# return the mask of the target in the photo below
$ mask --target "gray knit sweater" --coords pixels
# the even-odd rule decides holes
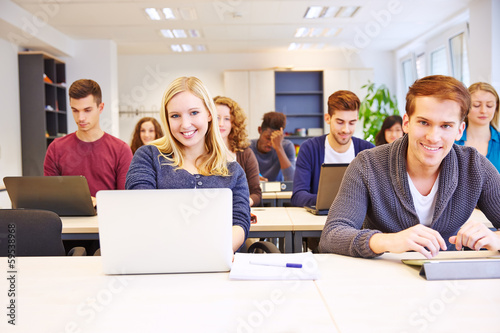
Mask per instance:
[[[372,235],[379,232],[388,233],[395,233],[418,224],[419,222],[409,187],[406,168],[406,161],[408,142],[407,135],[393,143],[363,151],[353,160],[346,171],[339,193],[331,206],[321,238],[319,248],[320,252],[333,253],[368,258],[378,256],[369,248],[369,240]],[[448,238],[457,233],[458,229],[466,222],[477,205],[496,228],[500,228],[500,175],[493,165],[473,148],[454,145],[442,162],[434,216],[430,227],[438,231],[447,243],[448,249],[455,248],[448,243]]]

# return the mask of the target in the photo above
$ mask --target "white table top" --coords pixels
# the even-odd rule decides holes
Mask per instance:
[[[321,216],[312,214],[308,212],[304,208],[298,207],[285,207],[288,213],[293,224],[293,231],[314,230],[323,230],[326,220],[327,216],[325,215]],[[489,228],[494,227],[491,223],[481,211],[475,208],[469,220],[477,220],[482,222]]]
[[[317,230],[322,231],[326,221],[327,215],[315,215],[309,212],[305,208],[299,207],[286,207],[287,212],[293,225],[294,231],[302,231],[306,230],[313,231]]]
[[[7,324],[5,306],[0,324],[1,332],[130,332],[337,332],[314,281],[230,281],[227,273],[106,276],[101,271],[101,257],[18,257],[17,312],[17,324],[15,328]],[[0,279],[1,301],[6,305],[8,282],[5,277]],[[0,266],[7,267],[7,260],[1,257]]]
[[[285,208],[283,207],[255,207],[250,210],[257,216],[257,224],[251,224],[250,231],[292,231],[292,224]],[[98,222],[98,216],[79,216],[77,217],[61,217],[63,225],[62,233],[99,233]]]
[[[292,231],[293,227],[286,209],[285,207],[256,207],[251,209],[251,212],[257,216],[257,223],[251,224],[250,231]]]
[[[227,273],[134,275],[122,276],[104,275],[101,270],[101,257],[33,257],[17,258],[16,314],[17,320],[15,330],[7,324],[6,315],[0,322],[0,332],[158,332],[162,331],[183,332],[436,332],[498,332],[500,325],[500,279],[445,281],[427,281],[419,275],[417,269],[400,263],[402,258],[421,258],[418,253],[386,254],[376,259],[363,259],[329,254],[315,255],[322,276],[317,281],[230,281]],[[461,252],[445,252],[438,255],[449,257],[498,255],[498,252]],[[8,281],[4,277],[0,282],[0,290],[4,290],[2,302],[7,299]],[[7,258],[0,258],[0,266],[7,268]]]
[[[322,230],[326,221],[326,216],[314,215],[308,212],[304,208],[298,207],[255,207],[250,210],[257,216],[257,223],[251,225],[251,231],[302,231],[307,230],[318,231]],[[90,217],[61,217],[63,224],[63,228],[62,233],[98,233],[98,216],[92,216]],[[475,209],[470,218],[481,221],[491,228],[492,224],[484,215],[481,211]]]
[[[405,253],[403,254],[386,254],[376,259],[364,259],[335,255],[316,255],[321,273],[321,279],[315,282],[324,298],[338,328],[342,332],[427,332],[500,332],[500,279],[440,281],[428,281],[419,275],[418,269],[401,263],[402,258],[423,258],[419,253]],[[500,255],[498,252],[487,252],[458,251],[440,253],[438,257],[475,256]]]

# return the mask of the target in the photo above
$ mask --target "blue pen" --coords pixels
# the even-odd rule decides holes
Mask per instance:
[[[249,262],[250,264],[259,265],[272,266],[279,267],[298,268],[302,268],[302,264],[296,263],[268,263],[251,261]]]

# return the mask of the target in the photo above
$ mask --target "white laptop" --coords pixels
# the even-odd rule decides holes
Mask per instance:
[[[230,271],[232,261],[232,191],[226,188],[221,189],[182,189],[128,190],[100,191],[96,194],[98,214],[100,246],[104,273],[109,274],[185,273]]]

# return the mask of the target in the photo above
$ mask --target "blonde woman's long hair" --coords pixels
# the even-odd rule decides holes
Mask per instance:
[[[468,88],[470,94],[472,95],[474,92],[479,91],[483,91],[488,92],[494,95],[496,101],[496,105],[494,113],[494,117],[493,117],[491,122],[490,123],[493,128],[498,131],[500,126],[499,119],[500,119],[499,112],[499,96],[493,86],[488,83],[484,82],[477,82],[473,84]]]
[[[161,121],[165,130],[165,135],[161,138],[150,143],[158,148],[160,155],[179,169],[183,167],[184,161],[183,146],[172,134],[170,129],[167,106],[171,99],[179,93],[186,91],[191,93],[202,100],[212,119],[208,124],[207,132],[205,135],[205,145],[206,153],[198,157],[195,163],[199,173],[203,175],[209,175],[228,176],[229,172],[227,165],[227,149],[224,143],[218,127],[216,108],[208,91],[201,81],[195,77],[181,77],[174,80],[165,91],[162,100],[162,109],[160,115]]]

